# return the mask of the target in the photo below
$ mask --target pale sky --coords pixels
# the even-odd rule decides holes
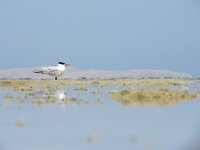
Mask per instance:
[[[142,69],[165,69],[190,73],[196,76],[200,76],[200,4],[200,0],[105,0],[13,0],[0,0],[0,69],[40,66],[45,65],[53,65],[60,61],[71,63],[74,67],[82,69],[104,69],[109,70]]]

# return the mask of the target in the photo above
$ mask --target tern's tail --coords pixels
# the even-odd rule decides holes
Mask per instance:
[[[34,73],[44,74],[44,71],[38,70],[33,70]]]

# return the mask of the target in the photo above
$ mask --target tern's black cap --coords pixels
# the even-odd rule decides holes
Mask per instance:
[[[66,63],[62,62],[58,62],[58,64],[64,65]]]

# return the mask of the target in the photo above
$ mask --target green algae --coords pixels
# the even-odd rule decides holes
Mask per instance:
[[[190,100],[195,99],[197,98],[199,94],[195,92],[189,92],[172,89],[165,87],[161,87],[163,88],[151,88],[135,89],[131,88],[131,89],[120,90],[112,91],[110,92],[112,99],[123,104],[130,105],[134,104],[138,104],[142,105],[147,104],[164,105],[176,103],[185,100]]]
[[[187,99],[193,99],[197,98],[198,94],[196,93],[189,93],[190,85],[193,81],[184,79],[105,79],[103,80],[48,80],[0,80],[0,87],[8,89],[15,93],[20,93],[20,96],[17,96],[17,98],[13,98],[11,94],[9,95],[5,95],[3,99],[10,99],[11,103],[17,103],[22,104],[26,103],[40,106],[46,104],[54,104],[65,105],[69,103],[74,103],[78,105],[83,104],[92,104],[91,101],[79,99],[77,96],[81,96],[82,92],[88,91],[87,93],[96,96],[93,102],[95,104],[101,104],[104,102],[98,98],[100,94],[108,94],[103,90],[103,86],[110,86],[114,89],[119,89],[114,91],[110,91],[111,96],[114,100],[122,103],[123,104],[156,104],[163,105],[176,102]],[[68,86],[74,86],[73,92],[75,91],[71,96],[67,96],[67,93],[63,91],[60,94],[59,90]],[[75,92],[77,91],[82,91],[80,92]]]
[[[74,88],[75,91],[88,91],[88,89],[83,87],[79,87],[81,88]]]
[[[4,94],[4,99],[12,99],[14,97],[10,94],[6,94],[5,96]]]
[[[15,123],[15,125],[17,128],[21,128],[25,127],[26,123],[24,120],[20,119],[21,120],[17,120]]]

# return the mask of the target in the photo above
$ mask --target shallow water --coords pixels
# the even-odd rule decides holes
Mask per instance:
[[[180,103],[165,106],[145,105],[124,105],[113,100],[111,98],[107,92],[110,90],[126,88],[121,86],[68,86],[53,89],[45,88],[39,88],[32,91],[14,91],[8,88],[1,89],[0,98],[0,150],[51,150],[57,149],[62,150],[70,149],[77,150],[88,150],[92,149],[99,150],[132,150],[130,149],[145,150],[198,150],[200,146],[200,99],[180,102]],[[199,91],[200,84],[196,83],[195,88],[191,91]],[[64,102],[62,101],[68,97],[68,101]],[[5,97],[5,95],[11,95],[11,97]]]

